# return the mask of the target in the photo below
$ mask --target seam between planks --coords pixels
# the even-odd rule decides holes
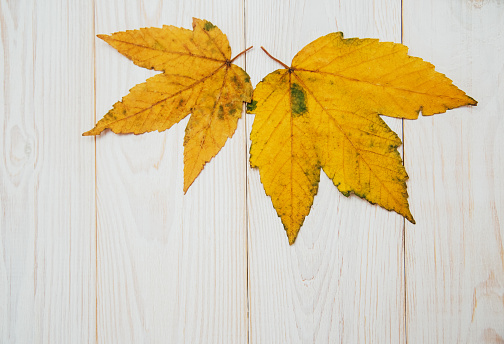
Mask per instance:
[[[403,226],[402,230],[403,236],[402,240],[403,250],[402,252],[403,256],[403,273],[404,295],[403,317],[404,327],[404,338],[403,342],[406,344],[408,343],[408,332],[407,309],[407,300],[408,302],[407,293],[407,280],[406,243],[406,220],[403,216]],[[404,0],[401,0],[400,8],[401,14],[401,29],[400,33],[401,39],[401,44],[404,44]],[[401,119],[401,126],[402,152],[402,161],[404,167],[405,165],[405,150],[404,119]]]
[[[246,106],[244,106],[244,121],[245,133],[244,137],[245,159],[244,167],[245,171],[245,239],[246,269],[246,292],[247,296],[246,303],[246,322],[247,326],[246,339],[247,344],[250,344],[251,325],[250,310],[250,278],[249,271],[250,273],[249,264],[249,219],[248,196],[248,158],[247,139],[248,135],[247,116]],[[247,49],[247,0],[243,0],[243,28],[244,48]],[[244,68],[247,73],[247,53],[244,56]]]
[[[98,218],[97,195],[97,138],[98,137],[94,136],[94,190],[95,188],[94,197],[95,228],[94,238],[95,236],[95,344],[99,343],[98,342]],[[92,47],[93,51],[93,99],[94,103],[93,118],[93,123],[96,123],[96,104],[97,106],[96,97],[96,39],[94,39],[96,36],[96,0],[93,0],[91,5],[93,13],[93,41]]]

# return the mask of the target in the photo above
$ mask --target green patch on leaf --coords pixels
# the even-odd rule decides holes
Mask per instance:
[[[224,118],[224,110],[222,105],[219,105],[218,113],[217,116],[218,114],[218,119],[223,120]]]
[[[253,113],[255,110],[257,106],[257,101],[253,100],[251,101],[253,102],[247,103],[247,113]]]
[[[292,115],[293,117],[297,117],[302,115],[307,112],[306,97],[305,91],[298,84],[294,83],[291,87],[291,97]]]
[[[206,21],[204,25],[204,29],[205,31],[209,31],[215,28],[216,26],[211,23],[212,22]]]

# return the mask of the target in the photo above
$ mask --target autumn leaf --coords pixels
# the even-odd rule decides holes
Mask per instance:
[[[250,102],[252,93],[250,78],[244,70],[231,63],[246,50],[231,60],[231,51],[227,38],[220,29],[208,21],[193,18],[193,31],[172,26],[164,26],[160,28],[146,28],[98,36],[139,66],[163,72],[136,86],[99,121],[93,129],[82,135],[99,135],[104,129],[110,129],[116,133],[131,133],[138,134],[157,130],[162,132],[192,113],[186,128],[184,142],[184,191],[185,193],[203,168],[223,147],[227,139],[233,135],[242,111],[243,102]]]
[[[476,101],[452,84],[451,80],[434,70],[433,65],[419,58],[407,56],[407,46],[370,39],[344,39],[340,31],[322,37],[304,47],[294,58],[290,67],[266,53],[286,68],[272,72],[257,85],[248,112],[256,114],[251,133],[250,165],[259,168],[262,183],[284,225],[290,244],[294,242],[317,193],[321,168],[345,196],[353,194],[401,215],[414,224],[407,200],[406,181],[408,177],[397,149],[402,140],[381,120],[380,115],[416,120],[420,111],[427,116],[465,105],[477,105]]]

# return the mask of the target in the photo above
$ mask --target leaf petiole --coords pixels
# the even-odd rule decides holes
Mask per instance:
[[[284,68],[289,69],[291,68],[284,63],[279,60],[271,55],[265,48],[261,46],[261,49],[272,59],[280,64],[281,64]]]
[[[233,63],[237,58],[243,54],[244,54],[249,50],[253,48],[253,46],[250,47],[245,50],[241,52],[229,61],[229,63]]]

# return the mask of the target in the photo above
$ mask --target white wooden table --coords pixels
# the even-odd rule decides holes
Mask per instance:
[[[107,0],[0,0],[1,43],[0,48],[0,217],[0,343],[482,343],[504,343],[504,0],[240,0],[169,0],[161,1]],[[259,49],[261,45],[286,64],[304,45],[329,32],[343,31],[346,37],[371,37],[408,44],[411,54],[431,62],[478,102],[478,107],[458,109],[417,121],[385,120],[403,139],[411,210],[418,224],[412,225],[399,216],[354,197],[343,197],[323,173],[317,197],[294,246],[289,246],[283,227],[261,185],[258,171],[248,167],[248,136],[254,116],[245,114],[236,133],[184,196],[182,155],[185,121],[166,132],[135,136],[106,133],[97,138],[80,137],[132,87],[154,73],[133,64],[94,35],[165,24],[191,28],[192,17],[210,20],[227,34],[235,54],[254,44],[254,49],[236,61],[250,73],[254,85],[270,72],[280,67]]]

